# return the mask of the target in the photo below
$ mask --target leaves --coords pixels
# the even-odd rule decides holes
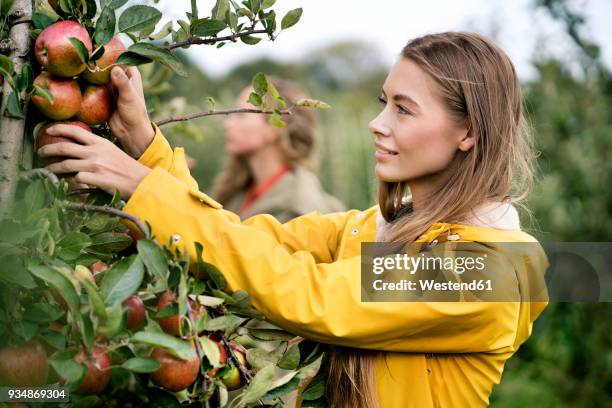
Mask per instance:
[[[49,103],[53,103],[54,97],[46,88],[42,88],[38,86],[35,85],[33,88],[33,94],[45,98]]]
[[[241,318],[237,316],[233,315],[227,315],[211,319],[206,321],[204,328],[207,331],[217,331],[228,330],[232,331],[246,320],[245,318]]]
[[[288,12],[283,18],[281,22],[281,28],[284,30],[289,28],[293,26],[298,23],[302,15],[303,9],[301,8],[297,8]]]
[[[261,96],[265,95],[268,90],[268,82],[264,74],[260,72],[256,74],[255,74],[252,80],[252,85],[255,93]]]
[[[114,35],[116,22],[115,11],[112,7],[107,6],[103,8],[101,13],[96,22],[94,37],[95,43],[99,45],[105,45],[111,40]]]
[[[135,43],[128,48],[129,52],[145,57],[151,60],[156,61],[169,68],[179,75],[183,76],[187,76],[187,72],[183,64],[177,56],[165,49],[149,43]],[[125,63],[121,60],[122,55],[117,63]]]
[[[230,5],[229,0],[217,0],[217,1],[211,12],[211,14],[212,18],[216,20],[220,20],[224,18],[229,10]]]
[[[295,337],[294,335],[282,330],[272,329],[249,329],[249,336],[250,336],[257,340],[266,341],[278,340],[285,341],[289,340]]]
[[[56,372],[61,374],[61,375],[68,383],[75,383],[80,381],[85,375],[87,371],[86,366],[78,363],[73,359],[76,355],[76,351],[65,351],[63,352],[57,352],[49,358],[49,362]]]
[[[92,242],[88,235],[80,232],[69,232],[58,241],[56,245],[55,255],[64,260],[68,261],[78,258],[84,248],[88,247]]]
[[[65,275],[58,271],[49,267],[42,265],[31,265],[27,268],[33,275],[44,281],[57,290],[58,294],[66,301],[66,303],[70,308],[73,313],[77,313],[80,305],[80,301],[76,291],[72,283]]]
[[[300,350],[297,344],[290,347],[277,364],[279,368],[288,370],[292,370],[296,369],[299,365],[300,361]]]
[[[138,255],[133,255],[119,260],[108,270],[104,273],[102,281],[100,283],[100,290],[106,305],[112,305],[116,302],[121,302],[134,294],[138,289],[144,277],[144,266],[141,259]]]
[[[142,5],[135,5],[126,9],[121,15],[118,22],[119,31],[124,33],[133,32],[138,32],[150,27],[151,26],[155,26],[162,16],[160,11],[153,7]]]
[[[21,104],[17,94],[13,91],[9,94],[6,113],[9,116],[20,119],[24,119],[24,113],[23,115]]]
[[[198,275],[202,279],[211,279],[215,285],[219,290],[224,290],[227,285],[225,278],[216,266],[204,261],[202,257],[203,247],[201,243],[197,242],[194,244],[196,251],[196,265],[195,272],[197,277]]]
[[[141,331],[132,336],[131,340],[136,343],[143,343],[152,346],[163,348],[176,357],[186,360],[192,359],[196,356],[195,351],[189,343],[178,338],[165,333]]]
[[[315,400],[325,395],[326,385],[326,381],[327,377],[321,373],[315,377],[308,385],[305,390],[300,393],[300,397],[304,400]]]
[[[146,267],[149,274],[159,279],[166,280],[168,275],[168,263],[163,251],[153,240],[139,240],[137,243],[138,252]]]
[[[275,379],[274,370],[274,366],[268,365],[257,372],[257,373],[251,381],[249,385],[239,397],[241,402],[246,405],[257,402],[269,390]]]
[[[330,109],[331,107],[330,105],[322,101],[314,99],[299,99],[296,103],[295,102],[296,106],[307,107],[311,107],[323,109]]]
[[[2,54],[0,54],[0,74],[6,78],[12,78],[14,71],[14,64],[10,58]]]
[[[133,52],[125,52],[121,54],[116,63],[119,65],[136,66],[146,64],[152,62],[153,60],[149,58],[140,55]]]
[[[33,24],[36,29],[44,29],[49,26],[55,22],[55,20],[46,14],[39,12],[34,12],[32,16],[32,20]]]
[[[213,367],[221,367],[221,354],[219,346],[209,338],[205,336],[199,338],[202,349],[209,363]]]
[[[89,58],[89,52],[87,48],[82,41],[75,37],[70,37],[69,40],[77,52],[78,55],[82,62],[86,64],[88,62]]]
[[[196,21],[192,24],[192,31],[193,35],[204,37],[211,36],[215,35],[227,27],[226,21],[204,18],[206,19],[200,19]]]
[[[162,365],[156,360],[149,358],[140,357],[136,357],[128,360],[123,363],[121,367],[130,371],[141,373],[150,373],[158,370]]]

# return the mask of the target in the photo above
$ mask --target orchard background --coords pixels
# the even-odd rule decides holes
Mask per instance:
[[[531,232],[540,239],[554,241],[612,241],[612,194],[609,186],[612,173],[612,74],[602,58],[599,45],[588,34],[589,22],[577,1],[555,0],[532,0],[533,11],[548,13],[564,27],[568,41],[567,52],[576,56],[572,62],[541,52],[534,54],[532,63],[537,75],[523,83],[529,119],[535,131],[540,170],[539,179],[529,204],[534,215],[524,217]],[[375,203],[376,183],[373,173],[373,148],[366,124],[380,109],[375,99],[389,67],[378,56],[377,44],[329,39],[328,44],[294,61],[267,58],[251,60],[214,77],[188,59],[181,48],[173,49],[184,72],[177,72],[168,61],[141,65],[148,107],[153,121],[219,108],[231,108],[238,93],[259,72],[297,79],[317,98],[328,102],[334,109],[319,112],[322,122],[318,171],[325,188],[339,197],[351,208],[365,208]],[[501,384],[495,387],[491,400],[492,407],[522,407],[537,404],[542,407],[584,407],[609,405],[612,398],[612,336],[609,327],[612,309],[609,303],[589,304],[551,303],[536,323],[533,336],[506,365]],[[173,145],[185,146],[188,154],[198,160],[193,174],[205,192],[224,162],[222,118],[212,117],[167,124],[162,129]],[[310,353],[313,345],[298,342],[285,333],[271,332],[276,336],[269,346],[262,343],[271,333],[253,331],[254,339],[240,329],[238,339],[246,339],[246,346],[253,351],[245,366],[253,373],[272,362],[254,362],[261,350],[283,350],[289,359],[289,349],[300,352],[295,372],[322,356]],[[126,234],[115,216],[67,211],[62,208],[58,221],[70,220],[70,227],[58,230],[98,234]],[[113,367],[113,378],[101,397],[89,397],[83,401],[111,400],[125,391],[125,381],[143,385],[138,398],[147,398],[160,390],[147,387],[147,375],[130,370],[130,363],[125,367]],[[45,205],[66,198],[46,181],[33,175],[34,188],[28,181],[23,181],[16,197],[27,197],[21,215],[29,214],[45,188]],[[224,387],[220,378],[232,368],[211,355],[220,370],[211,381],[206,380],[210,367],[202,366],[198,381],[217,392],[209,402],[215,406]],[[145,331],[157,332],[157,299],[161,293],[142,286],[149,324]],[[116,350],[127,352],[122,361],[117,354],[112,364],[119,366],[134,358],[146,358],[152,344],[137,342]],[[205,290],[204,304],[214,297],[224,299],[223,315],[234,316],[235,304],[219,292],[214,280]],[[120,259],[130,238],[125,238],[107,248],[108,261]],[[13,259],[7,246],[0,246],[5,252],[0,273],[1,284],[16,285],[6,273],[8,259]],[[26,141],[21,165],[25,170],[34,164],[31,145]],[[88,310],[88,297],[83,292],[85,314],[90,314],[95,331],[99,332],[101,321],[94,310]],[[322,404],[320,386],[306,392],[307,404]],[[7,2],[2,0],[1,38],[8,37]],[[305,381],[294,374],[279,391],[290,391]],[[90,194],[95,203],[120,207],[118,200]],[[159,6],[156,2],[129,1],[117,9],[117,16],[135,3]],[[134,331],[120,329],[116,340],[134,339]],[[50,322],[36,322],[38,333],[49,334]],[[169,265],[182,263],[168,251],[163,253]],[[135,250],[157,250],[148,239]],[[314,375],[317,367],[309,366],[300,376]],[[184,399],[204,394],[185,391],[179,396]],[[232,340],[235,332],[231,325],[222,329]],[[267,388],[281,377],[277,375],[267,377]],[[201,9],[199,18],[211,16],[212,10]],[[160,23],[151,34],[163,35],[164,29]],[[174,6],[192,12],[187,1]],[[5,83],[3,99],[5,108],[9,89]],[[2,140],[4,144],[6,120],[2,118]],[[91,230],[85,225],[95,225],[102,226],[100,230]],[[175,287],[180,295],[181,273]],[[179,31],[182,27],[175,21],[172,28]],[[75,384],[80,380],[78,371],[73,377]],[[496,31],[484,29],[485,33],[494,36]],[[29,120],[29,136],[35,124]],[[183,302],[181,313],[186,313],[187,304]],[[35,61],[31,60],[34,72],[38,73]],[[284,357],[278,351],[275,363]],[[0,146],[0,155],[7,155],[6,150]],[[46,7],[45,1],[38,1],[37,6]],[[61,243],[62,235],[58,231],[56,238]],[[357,8],[346,14],[363,12]],[[147,285],[147,269],[142,282]],[[1,54],[10,54],[0,46]],[[229,42],[226,47],[240,46]],[[124,36],[126,46],[132,43]],[[160,39],[151,42],[163,45]],[[207,353],[216,353],[210,346]],[[0,241],[6,240],[0,231]]]

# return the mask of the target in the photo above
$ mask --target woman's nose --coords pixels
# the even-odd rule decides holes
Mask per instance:
[[[384,121],[384,111],[377,116],[369,122],[368,127],[369,131],[374,135],[384,136],[388,136],[390,132],[389,126],[386,125]]]

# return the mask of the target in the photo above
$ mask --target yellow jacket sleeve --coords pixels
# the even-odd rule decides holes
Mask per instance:
[[[152,123],[155,133],[154,138],[143,154],[138,160],[142,164],[152,169],[156,167],[160,167],[166,170],[175,177],[187,185],[192,188],[198,188],[198,183],[190,174],[185,158],[184,148],[178,147],[173,150],[166,138],[165,138],[156,124]]]
[[[254,305],[273,323],[287,330],[307,338],[326,343],[381,350],[409,352],[512,352],[518,323],[520,302],[412,302],[360,302],[360,256],[334,260],[334,253],[339,239],[327,237],[345,237],[343,217],[327,219],[324,233],[316,235],[315,225],[302,227],[313,222],[308,216],[295,219],[288,228],[271,220],[243,223],[204,194],[181,182],[162,168],[155,168],[139,185],[125,207],[126,211],[150,223],[158,240],[166,243],[171,236],[179,249],[187,248],[192,256],[195,241],[204,244],[204,260],[216,265],[224,274],[231,290],[244,289],[252,295]],[[310,230],[311,238],[297,237]],[[499,268],[510,267],[500,259]],[[265,228],[260,228],[262,222],[267,224]]]

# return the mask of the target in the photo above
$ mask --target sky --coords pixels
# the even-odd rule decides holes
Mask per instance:
[[[521,79],[533,78],[535,71],[530,63],[535,50],[548,52],[572,60],[571,45],[560,24],[552,20],[544,10],[535,10],[531,5],[534,0],[432,0],[424,1],[402,0],[278,0],[274,8],[279,16],[294,8],[302,7],[304,11],[300,23],[284,32],[273,42],[266,40],[254,46],[249,46],[242,43],[228,44],[220,50],[210,46],[193,46],[187,50],[188,57],[209,74],[218,76],[235,66],[255,58],[265,56],[283,61],[298,61],[311,51],[341,40],[361,40],[374,44],[380,51],[380,57],[390,66],[408,39],[434,32],[458,30],[470,30],[489,35],[494,34],[498,42],[514,62]],[[602,47],[602,55],[607,65],[612,67],[612,0],[575,0],[575,4],[587,15],[588,26],[586,33]],[[185,18],[184,13],[190,9],[188,0],[161,0],[159,6],[167,17]],[[214,0],[199,0],[199,8],[203,11],[212,8]]]

